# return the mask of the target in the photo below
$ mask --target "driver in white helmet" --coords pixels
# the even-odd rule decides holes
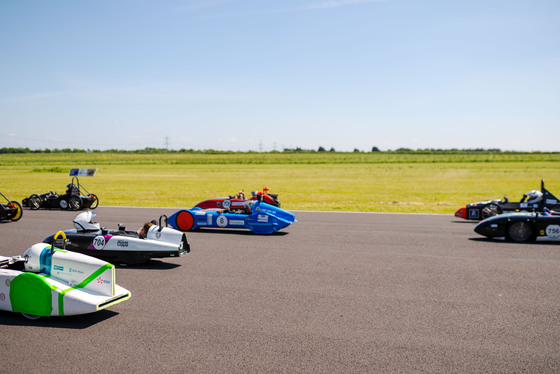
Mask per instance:
[[[525,199],[527,199],[527,203],[531,204],[540,202],[542,200],[543,196],[542,192],[537,190],[532,190],[523,195],[523,198],[521,202],[525,201]]]

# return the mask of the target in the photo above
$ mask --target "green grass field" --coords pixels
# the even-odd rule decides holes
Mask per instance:
[[[520,199],[523,193],[533,189],[540,189],[540,180],[544,178],[548,189],[560,197],[560,153],[470,153],[448,154],[384,153],[243,153],[221,154],[185,153],[151,154],[88,152],[84,153],[46,153],[0,154],[0,191],[11,199],[20,201],[34,193],[42,193],[51,190],[63,193],[71,179],[68,174],[70,168],[99,168],[95,177],[83,177],[79,180],[89,191],[99,196],[101,205],[160,207],[190,207],[204,199],[234,194],[243,188],[246,193],[268,186],[271,193],[278,193],[283,208],[290,210],[389,212],[453,213],[463,204],[490,198],[500,198],[506,193],[511,200]]]

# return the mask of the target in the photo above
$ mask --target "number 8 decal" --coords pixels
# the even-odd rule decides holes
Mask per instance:
[[[228,218],[222,215],[217,217],[217,222],[216,222],[218,226],[223,228],[228,226]]]

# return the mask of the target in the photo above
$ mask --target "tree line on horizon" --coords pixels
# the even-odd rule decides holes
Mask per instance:
[[[52,149],[35,149],[16,147],[6,147],[0,148],[0,154],[46,153],[120,153],[143,154],[187,153],[208,154],[224,154],[247,153],[328,153],[409,153],[413,154],[451,153],[550,153],[555,154],[560,152],[526,151],[503,151],[497,148],[476,148],[456,149],[458,148],[442,149],[428,148],[422,149],[400,148],[393,150],[380,150],[377,146],[372,147],[370,151],[363,151],[356,148],[351,152],[346,152],[336,151],[334,147],[327,149],[319,145],[318,150],[297,148],[285,148],[281,151],[276,150],[259,152],[255,151],[223,151],[211,149],[199,150],[182,148],[178,150],[163,148],[157,148],[147,147],[143,149],[131,150],[109,149],[105,150],[89,149],[65,148],[60,149],[56,148]]]

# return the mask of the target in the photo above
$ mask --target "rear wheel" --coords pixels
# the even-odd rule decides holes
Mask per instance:
[[[184,211],[179,212],[176,217],[177,228],[182,231],[188,231],[192,229],[194,225],[194,218],[192,214],[188,211],[184,210]]]
[[[68,203],[68,209],[71,210],[79,210],[81,207],[81,200],[79,196],[74,195],[70,197]]]
[[[18,221],[22,216],[22,208],[21,204],[16,201],[11,201],[10,204],[11,205],[16,209],[16,211],[14,215],[11,219],[13,221]]]
[[[491,203],[493,204],[489,204],[482,209],[481,214],[483,219],[485,219],[502,213],[502,211],[501,207],[496,204]]]
[[[41,205],[41,198],[36,194],[34,194],[29,197],[28,202],[30,209],[39,209]]]
[[[508,226],[507,232],[508,238],[516,242],[521,243],[531,241],[535,239],[533,225],[529,222],[515,222]]]

